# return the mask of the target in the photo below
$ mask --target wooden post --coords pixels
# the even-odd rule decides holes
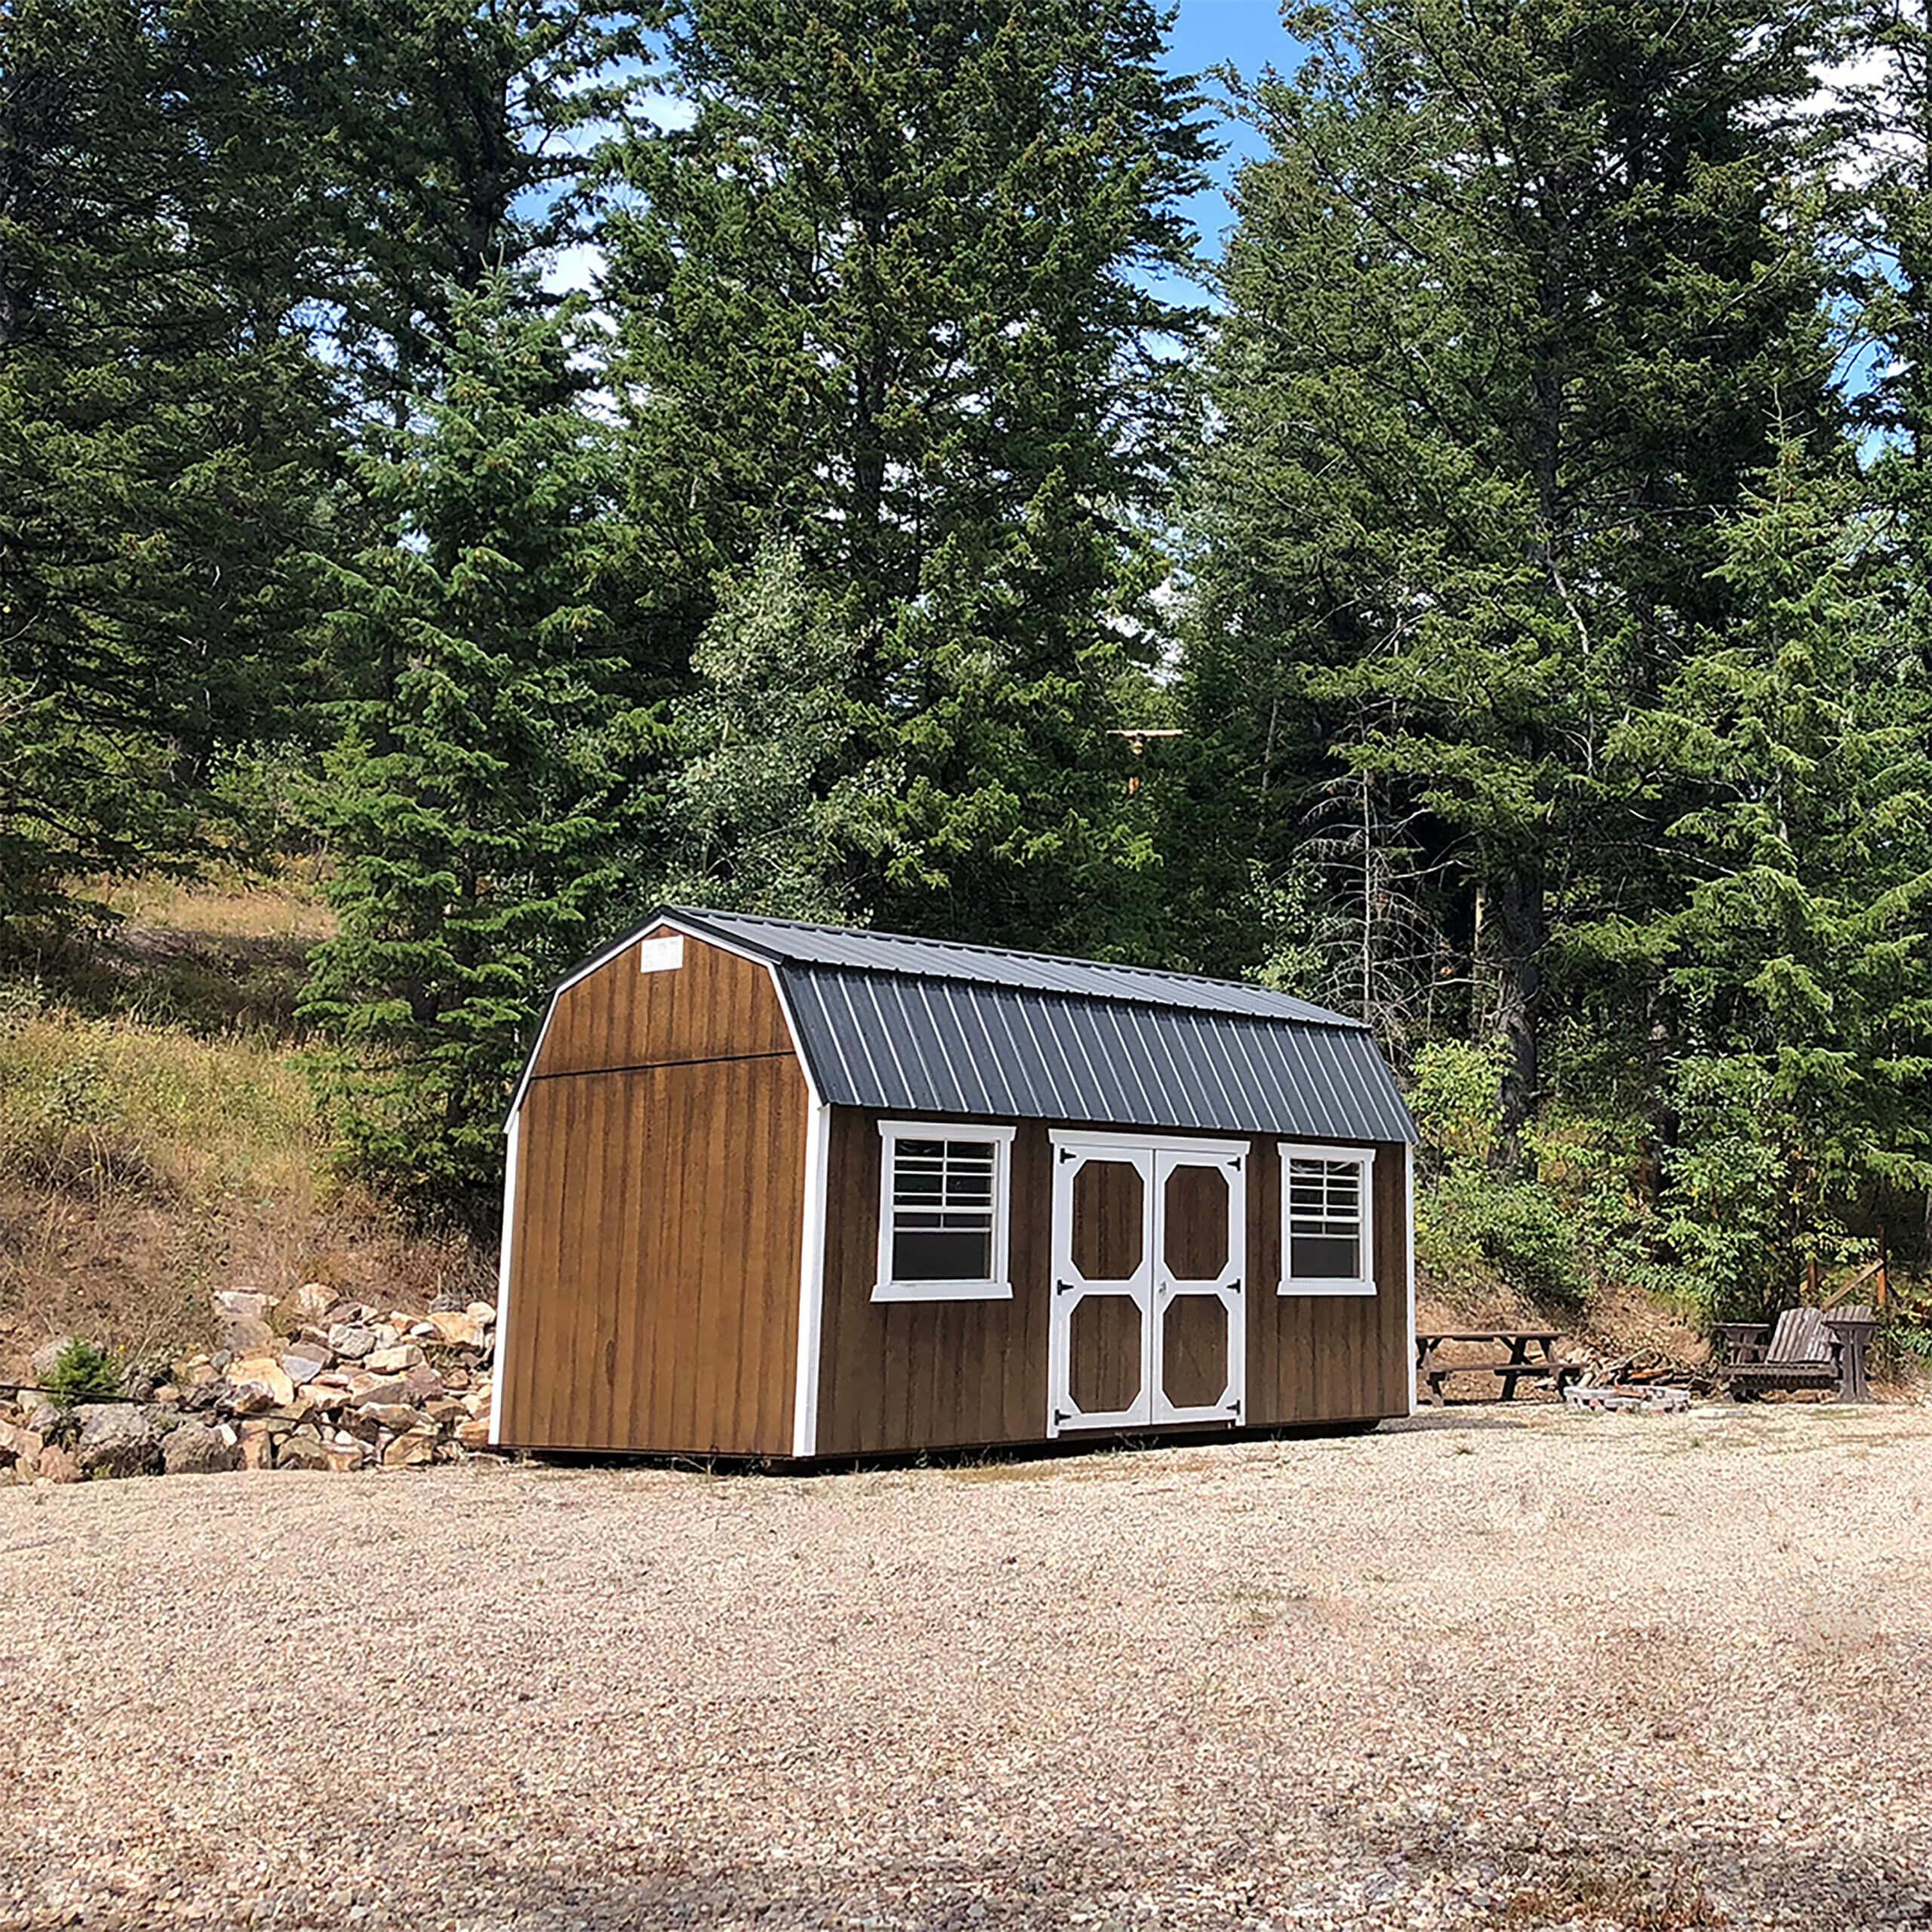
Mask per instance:
[[[1881,1311],[1887,1306],[1889,1295],[1888,1269],[1888,1251],[1885,1227],[1881,1222],[1877,1229],[1878,1257],[1875,1298],[1876,1307]]]
[[[1806,1300],[1807,1305],[1815,1306],[1819,1304],[1820,1290],[1820,1277],[1819,1263],[1815,1256],[1807,1257],[1806,1266]]]

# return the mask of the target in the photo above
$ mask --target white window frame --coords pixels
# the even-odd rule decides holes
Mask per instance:
[[[1281,1189],[1280,1222],[1281,1274],[1276,1292],[1281,1296],[1372,1297],[1377,1293],[1375,1270],[1374,1180],[1377,1150],[1358,1146],[1325,1146],[1284,1142],[1279,1143]],[[1364,1272],[1358,1278],[1296,1277],[1291,1274],[1292,1241],[1290,1163],[1296,1159],[1352,1164],[1359,1169],[1360,1238]]]
[[[942,1123],[881,1119],[877,1124],[881,1140],[878,1247],[875,1281],[871,1299],[875,1303],[1011,1300],[1010,1220],[1011,1149],[1015,1128],[957,1121]],[[894,1238],[894,1184],[898,1142],[906,1140],[991,1142],[994,1146],[992,1259],[994,1273],[983,1280],[896,1280],[891,1273]]]

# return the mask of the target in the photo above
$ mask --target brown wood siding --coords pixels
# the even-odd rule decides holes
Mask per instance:
[[[688,938],[681,968],[643,974],[630,947],[563,995],[522,1105],[512,1235],[510,1291],[500,1392],[502,1441],[512,1447],[783,1456],[791,1452],[809,1096],[770,976],[763,967]]]
[[[1047,1397],[1051,1171],[1046,1126],[1036,1121],[1017,1122],[1011,1161],[1012,1301],[875,1304],[881,1143],[875,1112],[837,1107],[829,1129],[826,1269],[821,1337],[818,1449],[824,1455],[897,1452],[934,1447],[1039,1440],[1044,1435]]]
[[[537,1076],[761,1055],[792,1056],[789,1034],[770,971],[766,966],[687,936],[682,966],[670,971],[641,971],[633,944],[560,995],[532,1072]]]
[[[832,1110],[828,1149],[827,1232],[820,1374],[819,1453],[831,1456],[1044,1440],[1046,1432],[1052,1199],[1051,1123],[1017,1121],[1011,1158],[1011,1301],[874,1304],[881,1146],[875,1112],[841,1108]],[[1251,1141],[1247,1180],[1247,1370],[1248,1423],[1268,1426],[1404,1414],[1409,1407],[1403,1148],[1380,1147],[1374,1186],[1377,1293],[1374,1297],[1285,1298],[1276,1294],[1281,1251],[1279,1142],[1262,1136]]]
[[[1404,1197],[1404,1149],[1398,1143],[1378,1146],[1373,1190],[1377,1294],[1373,1297],[1284,1297],[1276,1292],[1281,1272],[1281,1143],[1271,1138],[1256,1141],[1248,1175],[1247,1420],[1257,1427],[1406,1414],[1410,1398],[1407,1331],[1407,1204]]]

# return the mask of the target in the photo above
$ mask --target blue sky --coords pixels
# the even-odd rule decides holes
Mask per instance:
[[[1293,69],[1299,50],[1281,25],[1279,0],[1180,0],[1171,42],[1168,64],[1175,72],[1201,74],[1217,65],[1230,64],[1246,77],[1271,63],[1284,71]],[[1237,124],[1223,123],[1222,133],[1229,149],[1217,166],[1217,186],[1192,201],[1187,210],[1201,233],[1204,254],[1218,256],[1218,237],[1232,217],[1222,189],[1241,159],[1260,150],[1253,133]]]

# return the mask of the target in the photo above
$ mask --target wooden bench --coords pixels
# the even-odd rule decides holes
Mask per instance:
[[[1501,1381],[1501,1400],[1513,1400],[1518,1381],[1526,1379],[1550,1380],[1559,1393],[1567,1383],[1581,1377],[1583,1364],[1558,1360],[1554,1349],[1560,1331],[1492,1330],[1418,1332],[1416,1337],[1416,1372],[1425,1386],[1425,1398],[1441,1406],[1445,1401],[1443,1383],[1451,1374],[1487,1372]],[[1445,1345],[1494,1344],[1508,1349],[1507,1355],[1463,1360],[1448,1360],[1441,1353]]]
[[[1854,1306],[1830,1312],[1808,1306],[1784,1309],[1775,1323],[1720,1322],[1713,1325],[1713,1344],[1719,1358],[1716,1373],[1737,1400],[1749,1400],[1771,1390],[1806,1389],[1827,1392],[1838,1401],[1863,1401],[1869,1398],[1866,1364],[1866,1346],[1878,1318],[1871,1307]]]

